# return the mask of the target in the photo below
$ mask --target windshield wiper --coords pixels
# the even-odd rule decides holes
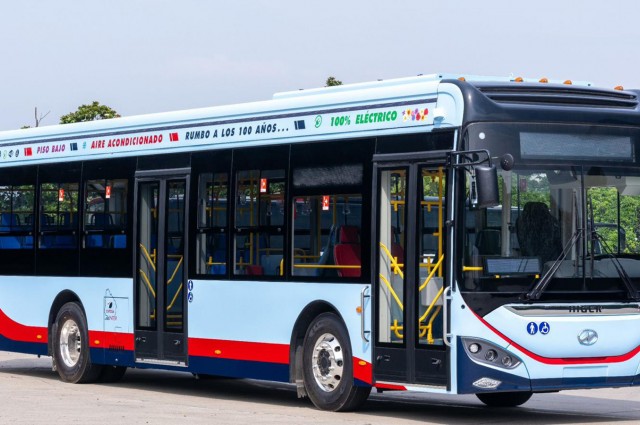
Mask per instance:
[[[608,245],[602,236],[592,227],[592,238],[598,241],[603,249],[607,257],[611,259],[615,269],[626,288],[629,298],[633,300],[638,300],[637,292],[624,268],[617,257],[613,253],[613,252]],[[592,260],[594,256],[592,252]],[[593,278],[593,271],[592,276]]]
[[[582,233],[582,229],[577,229],[563,249],[559,256],[552,265],[533,288],[529,292],[524,295],[524,298],[528,300],[539,300],[542,294],[550,282],[553,276],[564,260],[569,252],[580,238]]]

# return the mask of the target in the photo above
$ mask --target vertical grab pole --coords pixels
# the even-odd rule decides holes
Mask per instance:
[[[369,287],[364,287],[361,292],[360,303],[361,327],[361,336],[364,342],[368,343],[369,341],[368,335],[372,332],[365,330],[366,323],[365,322],[365,300],[371,297],[371,295],[366,293],[369,291]]]
[[[449,304],[451,300],[451,286],[445,288],[443,294],[444,298],[443,303],[443,341],[447,346],[451,347],[451,343],[450,341],[451,335],[448,330],[449,327],[448,324],[449,315],[448,317]]]

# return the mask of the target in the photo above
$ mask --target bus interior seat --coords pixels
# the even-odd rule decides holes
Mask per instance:
[[[113,225],[113,219],[111,215],[109,214],[98,213],[94,213],[91,218],[91,225],[99,228],[103,228],[108,227]]]
[[[540,257],[543,264],[557,259],[562,251],[560,227],[558,219],[551,214],[546,204],[541,202],[529,202],[525,204],[522,212],[516,220],[516,226],[517,236],[521,254],[523,256],[533,256]]]
[[[258,265],[246,265],[245,268],[246,275],[264,275],[264,270],[262,266]]]
[[[323,250],[318,262],[318,266],[333,265],[335,264],[334,255],[334,249],[336,242],[337,227],[333,224],[330,229],[329,236],[326,245]],[[335,269],[319,267],[316,271],[315,269],[313,276],[332,277],[336,277],[339,275]],[[298,275],[307,276],[306,272],[301,272],[297,271],[296,274]]]
[[[118,249],[122,249],[126,248],[126,235],[120,234],[122,235],[115,235],[111,238],[111,242],[112,248]]]
[[[212,234],[208,239],[207,254],[206,258],[210,258],[214,264],[209,265],[208,270],[209,274],[216,275],[221,275],[226,274],[226,258],[227,240],[226,234],[223,233],[219,234]],[[225,264],[216,264],[218,263],[225,263]]]
[[[0,249],[20,249],[24,248],[23,244],[21,244],[21,243],[18,236],[0,236]]]
[[[7,213],[1,213],[0,218],[0,231],[9,231],[11,226],[19,226],[20,224],[19,218],[17,214]]]
[[[282,255],[269,254],[265,254],[261,256],[261,260],[260,262],[263,268],[265,275],[272,276],[280,276],[280,265],[283,258]]]
[[[486,228],[479,231],[476,238],[475,243],[477,249],[480,255],[487,256],[499,256],[501,253],[501,231],[498,229]]]
[[[334,248],[334,252],[335,264],[339,266],[347,265],[352,266],[361,266],[361,248],[359,234],[359,228],[352,226],[342,226],[339,230],[339,235],[338,242]],[[337,268],[339,277],[361,277],[361,268],[347,268],[343,269]]]

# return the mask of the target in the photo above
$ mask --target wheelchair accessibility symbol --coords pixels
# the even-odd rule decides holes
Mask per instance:
[[[550,325],[546,322],[541,322],[538,324],[534,322],[529,322],[526,328],[527,332],[531,335],[535,335],[539,331],[541,335],[545,335],[549,334],[550,330]]]
[[[542,335],[547,335],[550,331],[550,327],[548,323],[546,322],[541,322],[539,326],[539,330]]]

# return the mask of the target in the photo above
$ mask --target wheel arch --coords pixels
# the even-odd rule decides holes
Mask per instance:
[[[289,360],[289,381],[296,384],[298,392],[298,397],[305,397],[306,393],[303,383],[302,358],[304,341],[307,330],[315,318],[324,313],[334,313],[346,328],[344,320],[336,307],[327,301],[317,300],[308,304],[299,315],[295,323],[291,334]]]
[[[86,318],[86,313],[78,295],[74,292],[70,290],[64,290],[57,295],[52,304],[50,310],[48,320],[48,355],[52,356],[53,333],[57,315],[62,306],[69,302],[77,302]]]

